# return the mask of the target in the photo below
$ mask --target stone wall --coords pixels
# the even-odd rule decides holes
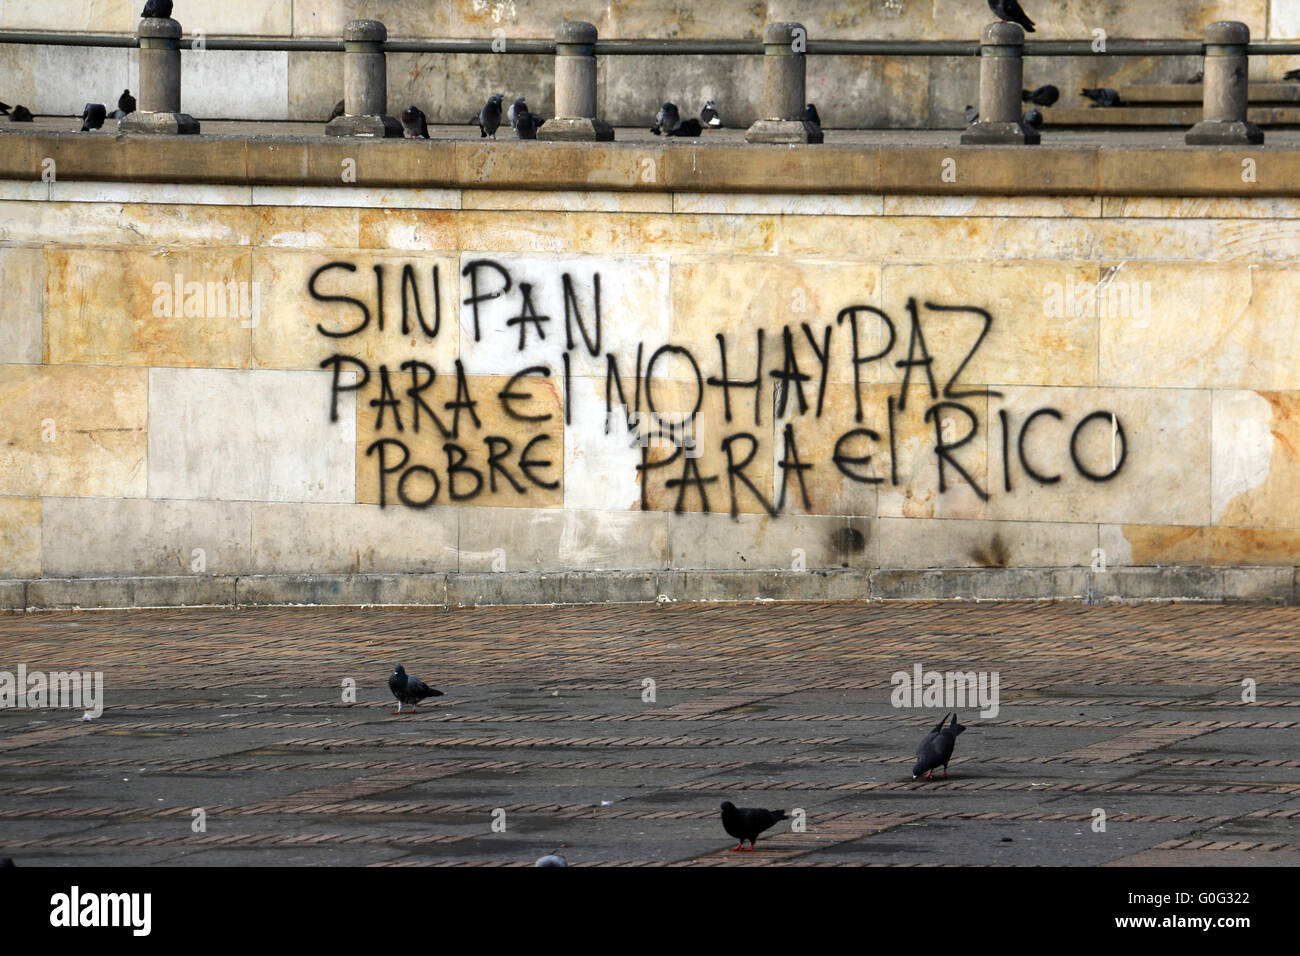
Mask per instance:
[[[806,5],[745,0],[704,5],[673,0],[633,0],[585,5],[539,0],[454,0],[432,4],[395,0],[231,0],[217,4],[178,3],[176,15],[188,33],[274,37],[339,37],[346,20],[363,15],[384,20],[393,38],[456,37],[549,38],[564,18],[594,21],[604,38],[757,38],[768,20],[800,19],[814,38],[975,39],[990,16],[982,0],[822,0]],[[961,127],[963,106],[977,101],[977,65],[973,58],[875,58],[815,57],[809,64],[809,94],[828,127]],[[184,56],[185,110],[198,118],[324,120],[343,91],[342,53],[206,52]],[[670,98],[694,112],[713,97],[731,125],[747,126],[760,116],[761,66],[757,57],[602,57],[600,99],[602,116],[615,125],[649,126],[659,102]],[[1248,23],[1255,39],[1300,39],[1300,0],[1107,0],[1056,0],[1028,5],[1043,39],[1090,39],[1095,28],[1118,38],[1199,38],[1213,19],[1235,19]],[[552,66],[548,57],[393,54],[389,66],[390,113],[414,101],[436,122],[464,123],[492,91],[526,96],[533,109],[549,116],[553,108]],[[46,114],[78,115],[88,99],[113,103],[123,87],[138,88],[135,53],[131,50],[0,45],[0,75],[7,79],[3,97]],[[1066,93],[1061,105],[1087,105],[1075,92],[1083,86],[1181,82],[1200,69],[1196,58],[1116,58],[1029,59],[1025,79],[1031,86],[1053,81]],[[0,29],[73,31],[130,34],[141,0],[2,0]],[[1258,79],[1278,78],[1300,58],[1280,57],[1251,66]]]
[[[497,190],[469,185],[421,189],[3,181],[0,199],[0,607],[318,601],[340,603],[890,597],[1217,598],[1295,600],[1300,550],[1300,328],[1295,315],[1300,199],[789,193]]]

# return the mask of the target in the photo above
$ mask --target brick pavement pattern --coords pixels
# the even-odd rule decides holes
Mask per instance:
[[[558,850],[574,865],[1297,865],[1300,857],[1300,608],[1185,605],[944,604],[611,606],[582,608],[169,610],[0,616],[0,671],[102,671],[106,705],[98,721],[67,709],[0,708],[0,853],[23,864],[514,866]],[[947,780],[911,781],[914,748],[939,711],[891,706],[892,674],[922,670],[999,673],[1000,713],[985,719],[969,706]],[[755,853],[734,853],[717,817],[724,800],[787,810],[794,817],[760,838]],[[447,694],[398,717],[385,679],[396,662]],[[1255,681],[1255,702],[1242,701],[1245,679]]]

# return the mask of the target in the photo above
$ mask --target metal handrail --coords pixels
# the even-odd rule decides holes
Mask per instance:
[[[1206,47],[1202,40],[1111,39],[1099,51],[1093,41],[1055,40],[1026,41],[1022,55],[1029,57],[1174,56],[1203,56]],[[639,55],[762,55],[765,47],[760,39],[608,39],[595,42],[597,56]],[[870,40],[820,40],[809,38],[806,49],[809,55],[873,56],[979,56],[979,41]],[[405,53],[554,55],[557,43],[552,39],[493,39],[447,39],[389,40],[384,44],[386,53]],[[343,39],[285,38],[269,39],[227,36],[183,37],[179,42],[182,49],[193,49],[198,42],[202,49],[225,51],[315,52],[344,52]],[[0,43],[113,48],[134,48],[139,45],[136,36],[0,31]],[[1248,44],[1249,56],[1300,55],[1300,42],[1263,41]]]

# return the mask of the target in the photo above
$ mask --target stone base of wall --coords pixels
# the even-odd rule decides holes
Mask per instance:
[[[462,607],[501,605],[528,606],[641,603],[952,601],[1071,601],[1091,604],[1157,601],[1300,604],[1300,568],[1276,567],[1136,567],[1097,572],[1075,568],[937,570],[752,571],[678,571],[445,574],[366,574],[43,579],[0,581],[0,612],[192,607],[325,606],[407,606]]]

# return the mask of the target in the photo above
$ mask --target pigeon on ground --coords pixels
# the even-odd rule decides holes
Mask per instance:
[[[10,122],[33,122],[33,114],[23,105],[19,104],[14,106],[9,117]]]
[[[680,114],[677,106],[670,102],[664,102],[656,116],[656,124],[650,130],[657,135],[672,135],[681,124]]]
[[[1022,90],[1022,102],[1030,102],[1037,106],[1048,107],[1053,105],[1059,100],[1060,92],[1057,86],[1048,84],[1033,90]]]
[[[666,134],[667,136],[688,137],[698,137],[702,135],[703,129],[699,120],[693,118],[689,118],[680,122],[674,130]]]
[[[741,851],[746,840],[750,842],[749,852],[753,851],[757,836],[786,817],[785,811],[735,807],[731,802],[723,802],[721,806],[721,818],[723,827],[726,832],[740,841],[733,851]]]
[[[402,113],[400,117],[405,139],[429,139],[426,115],[414,105],[409,105]]]
[[[328,122],[345,115],[345,101],[341,99],[335,105],[327,121]]]
[[[713,129],[721,128],[723,124],[716,108],[714,100],[711,99],[706,101],[700,115],[700,121],[703,127]]]
[[[938,726],[925,736],[916,753],[917,760],[913,768],[913,780],[923,775],[927,779],[933,779],[932,775],[933,769],[943,766],[945,780],[947,776],[947,766],[952,756],[956,737],[967,728],[957,723],[957,714],[953,712],[951,724],[944,727],[947,715],[940,721]]]
[[[0,868],[14,868],[17,866],[11,858],[4,858],[0,860]]]
[[[402,704],[409,704],[414,708],[425,698],[433,696],[443,696],[443,692],[430,687],[421,680],[407,675],[403,665],[398,664],[388,682],[390,689],[394,696],[399,702],[399,708],[396,714],[402,713]]]
[[[1001,22],[1013,22],[1018,24],[1027,32],[1035,32],[1034,22],[1027,16],[1020,6],[1017,0],[988,0],[989,7]]]
[[[525,97],[518,97],[509,108],[507,114],[508,119],[512,128],[518,130],[518,125],[519,117],[529,112],[527,106]]]
[[[1300,68],[1293,69],[1284,74],[1284,80],[1291,81],[1300,81]]]
[[[11,107],[7,104],[0,102],[0,116],[5,116],[9,115]]]
[[[815,104],[806,104],[802,119],[807,122],[810,122],[819,128],[822,126],[821,121]]]
[[[968,125],[972,125],[979,121],[979,111],[975,106],[967,105],[964,110],[964,116]]]
[[[567,867],[567,860],[561,855],[555,854],[551,854],[538,859],[533,866],[538,867]]]
[[[1042,129],[1044,122],[1043,116],[1040,110],[1036,109],[1032,109],[1025,114],[1022,118],[1022,124],[1027,130],[1038,131]]]
[[[501,123],[503,96],[499,94],[493,94],[488,100],[477,116],[469,122],[479,126],[481,138],[489,137],[495,139],[495,134]]]
[[[172,14],[173,6],[172,0],[147,0],[144,8],[141,14],[141,18],[170,18]]]
[[[81,118],[83,122],[80,132],[99,130],[102,127],[107,115],[106,107],[102,104],[96,103],[87,103],[84,108]]]
[[[543,118],[527,111],[516,114],[515,120],[515,129],[517,137],[524,140],[537,140],[537,130],[546,122]]]
[[[1121,105],[1121,100],[1117,90],[1102,87],[1092,89],[1086,88],[1081,91],[1081,95],[1094,101],[1094,107],[1113,107]]]

